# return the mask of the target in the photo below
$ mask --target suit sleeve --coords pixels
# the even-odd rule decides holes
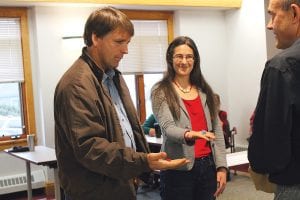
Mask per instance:
[[[141,152],[135,152],[133,149],[125,147],[119,142],[110,142],[108,134],[104,121],[106,117],[108,122],[113,121],[113,117],[102,114],[99,111],[100,103],[94,100],[97,94],[92,84],[79,84],[78,84],[69,88],[63,92],[59,93],[56,97],[56,103],[62,102],[62,105],[56,105],[57,109],[56,116],[57,126],[61,128],[66,135],[67,140],[70,147],[69,151],[73,151],[76,160],[84,167],[91,171],[113,178],[126,180],[135,177],[144,172],[150,171],[146,157],[146,154]]]
[[[288,70],[281,70],[274,67],[267,67],[265,68],[261,82],[261,89],[255,113],[253,128],[253,133],[250,138],[248,152],[248,156],[252,169],[257,172],[264,173],[276,173],[276,172],[284,169],[288,164],[291,158],[291,142],[292,114],[290,100],[291,96],[290,77]]]

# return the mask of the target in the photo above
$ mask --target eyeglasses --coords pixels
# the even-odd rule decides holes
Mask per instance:
[[[194,55],[190,54],[185,55],[181,54],[176,54],[172,57],[176,60],[179,61],[181,61],[185,58],[187,62],[195,61],[194,60]]]

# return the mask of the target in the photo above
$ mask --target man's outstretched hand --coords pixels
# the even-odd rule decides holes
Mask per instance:
[[[183,166],[190,162],[189,160],[185,158],[171,160],[165,159],[167,158],[167,154],[164,152],[161,152],[157,153],[149,153],[147,156],[149,167],[153,170],[160,170],[175,169]]]

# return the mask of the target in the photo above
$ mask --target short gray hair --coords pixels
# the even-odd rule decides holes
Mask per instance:
[[[300,6],[300,0],[283,0],[282,3],[282,9],[286,11],[289,10],[291,4],[298,4],[296,5]]]

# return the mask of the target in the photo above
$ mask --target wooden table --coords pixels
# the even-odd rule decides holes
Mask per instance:
[[[9,149],[4,150],[4,152],[10,155],[23,160],[26,162],[27,187],[28,199],[28,200],[32,200],[32,191],[31,174],[31,170],[30,163],[34,163],[32,164],[47,166],[54,169],[54,176],[55,196],[56,200],[60,200],[61,199],[60,192],[60,185],[58,175],[57,165],[57,161],[55,151],[54,149],[43,146],[35,146],[35,151],[31,152],[30,151],[26,152],[10,152]]]

